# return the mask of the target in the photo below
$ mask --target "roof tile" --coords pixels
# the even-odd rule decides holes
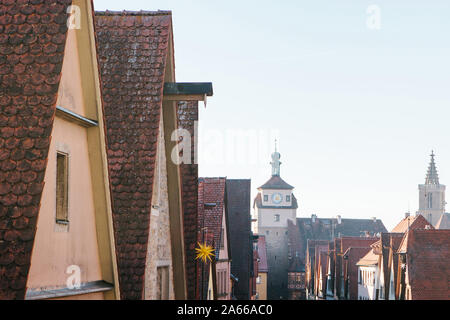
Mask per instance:
[[[146,256],[149,232],[153,180],[156,158],[157,142],[162,103],[162,90],[169,37],[167,32],[164,36],[158,30],[168,30],[171,23],[171,15],[165,15],[159,19],[157,15],[148,17],[152,22],[151,26],[141,23],[143,17],[138,14],[117,13],[111,14],[96,12],[96,30],[98,42],[98,50],[107,133],[108,158],[112,190],[113,217],[121,294],[121,299],[142,299],[144,286],[145,258],[138,258]],[[155,65],[145,63],[155,57],[160,58],[162,63]],[[140,36],[142,32],[151,29],[151,36]]]
[[[1,190],[0,197],[0,268],[0,299],[24,299],[36,227],[37,216],[42,192],[50,139],[56,107],[56,102],[63,61],[67,28],[66,23],[68,16],[66,9],[72,2],[71,0],[50,0],[42,1],[24,0],[18,1],[0,0],[0,76],[2,80],[0,84],[0,166],[1,170],[0,179]]]

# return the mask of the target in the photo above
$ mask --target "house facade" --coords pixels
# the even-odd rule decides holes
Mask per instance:
[[[230,239],[228,226],[229,222],[226,204],[226,178],[199,178],[199,183],[198,206],[199,210],[198,219],[198,243],[209,245],[214,248],[214,257],[213,261],[206,264],[200,261],[198,262],[199,300],[207,299],[210,295],[209,290],[213,290],[213,296],[215,300],[230,300],[232,288],[231,285],[231,262]],[[212,279],[214,281],[211,284],[209,271],[213,271]],[[213,265],[211,270],[211,264]]]
[[[398,273],[397,282],[397,292],[399,300],[448,300],[450,291],[448,282],[442,279],[450,275],[450,249],[449,245],[450,237],[450,230],[420,229],[413,229],[405,233],[398,251],[399,259],[396,272]]]
[[[122,299],[194,299],[197,285],[195,257],[197,212],[196,207],[197,168],[191,159],[196,156],[182,157],[195,149],[195,134],[184,141],[188,148],[182,149],[173,138],[174,131],[181,137],[183,132],[194,132],[198,116],[198,101],[203,101],[207,95],[212,95],[212,85],[176,83],[173,44],[172,16],[170,11],[145,12],[108,12],[96,12],[96,22],[103,97],[106,118],[109,173],[111,178],[114,229],[117,245],[117,257]],[[178,157],[173,158],[174,150],[179,150]]]
[[[0,299],[97,299],[117,299],[119,295],[118,271],[116,261],[115,240],[112,234],[111,204],[108,174],[104,119],[96,52],[93,10],[91,1],[49,1],[42,3],[19,4],[28,7],[27,13],[21,17],[29,22],[12,29],[6,36],[11,44],[1,50],[0,69],[8,68],[7,76],[3,77],[0,115],[1,127],[1,139],[0,244]],[[72,5],[80,9],[80,22],[85,28],[68,28]],[[1,12],[12,14],[17,8],[13,2],[0,2]]]
[[[267,300],[267,284],[268,276],[267,278],[268,270],[266,243],[265,236],[259,236],[257,245],[258,259],[258,276],[256,282],[256,300]]]
[[[252,289],[253,285],[252,280],[254,272],[253,255],[253,234],[251,228],[251,214],[250,210],[251,200],[251,181],[247,179],[227,179],[226,184],[228,217],[229,221],[230,246],[232,258],[231,265],[231,272],[235,278],[234,287],[234,297],[238,300],[249,300],[252,295]]]

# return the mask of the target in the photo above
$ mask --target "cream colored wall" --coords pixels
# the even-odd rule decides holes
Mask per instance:
[[[213,279],[213,272],[211,264],[210,263],[209,272],[208,287],[207,300],[215,300],[214,292]],[[210,293],[210,297],[209,295]]]
[[[94,202],[88,146],[87,129],[78,125],[56,117],[54,123],[45,178],[45,186],[43,191],[32,257],[29,277],[27,287],[35,290],[65,287],[67,279],[70,275],[66,274],[67,268],[72,265],[78,265],[81,270],[81,282],[88,282],[102,279],[98,250]],[[77,46],[77,37],[72,29],[68,35],[60,89],[58,95],[58,105],[83,115],[85,111],[81,86],[81,78]],[[69,154],[69,228],[56,224],[55,220],[56,210],[56,154],[58,150]],[[97,299],[104,294],[96,294]]]
[[[70,110],[82,116],[86,116],[85,106],[83,100],[83,94],[81,82],[81,73],[80,68],[76,30],[69,30],[68,32],[61,80],[58,94],[57,105]]]
[[[162,266],[169,266],[169,299],[174,300],[172,257],[171,250],[170,223],[169,218],[168,195],[167,175],[166,162],[164,132],[163,117],[161,114],[158,148],[158,156],[156,160],[154,179],[152,202],[153,208],[150,223],[150,230],[145,277],[145,299],[150,300],[155,300],[157,296],[157,267]]]
[[[258,294],[258,300],[267,300],[267,273],[260,273],[257,275],[261,278],[261,282],[260,284],[256,284],[256,290]]]

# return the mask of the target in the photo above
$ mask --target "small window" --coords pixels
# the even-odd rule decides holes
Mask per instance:
[[[56,188],[56,223],[61,224],[68,224],[69,221],[68,216],[68,155],[63,153],[57,152],[57,165]]]
[[[261,284],[261,276],[258,276],[256,279],[256,283],[259,284]]]
[[[268,202],[268,195],[264,195],[264,202]]]
[[[274,216],[274,220],[275,222],[279,222],[280,220],[280,215],[279,214],[275,214]]]
[[[269,235],[269,231],[267,229],[266,234],[267,235]]]
[[[169,298],[169,267],[165,266],[166,267],[158,267],[157,270],[157,300],[168,300]]]
[[[291,197],[292,196],[288,195],[286,197],[286,202],[290,202],[291,201]]]
[[[223,249],[224,249],[224,239],[225,237],[224,228],[222,228],[221,233],[220,248]]]

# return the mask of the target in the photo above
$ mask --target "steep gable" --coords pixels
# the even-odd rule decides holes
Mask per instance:
[[[171,28],[171,12],[142,12],[136,13],[128,12],[96,12],[96,22],[99,56],[107,132],[109,172],[111,177],[114,227],[121,294],[123,299],[143,299],[144,280],[149,232],[155,167],[160,120],[162,112],[163,90],[166,70]]]
[[[64,54],[67,31],[67,7],[73,2],[69,0],[23,1],[19,4],[14,1],[2,0],[0,6],[0,139],[0,299],[25,299],[26,286],[40,205],[49,148]]]

